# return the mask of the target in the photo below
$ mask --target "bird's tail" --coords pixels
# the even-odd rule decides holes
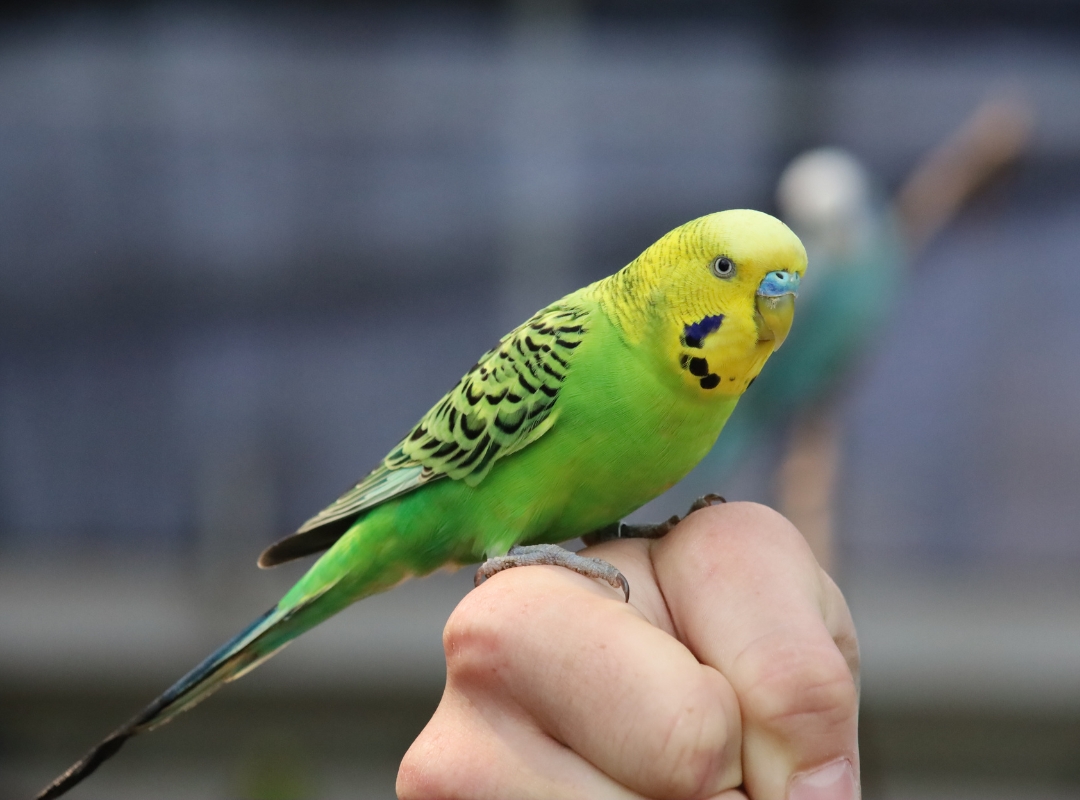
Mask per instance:
[[[284,601],[280,602],[208,657],[135,716],[99,743],[82,758],[37,795],[36,800],[48,800],[59,797],[92,773],[106,760],[115,754],[129,738],[154,729],[200,702],[226,683],[240,677],[266,660],[290,641],[328,616],[327,610],[316,606],[316,601],[330,589],[331,585],[298,603],[283,608]]]

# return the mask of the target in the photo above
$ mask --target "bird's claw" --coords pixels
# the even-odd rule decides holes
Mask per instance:
[[[629,583],[619,570],[609,563],[600,559],[581,556],[556,545],[546,545],[518,546],[512,547],[506,556],[496,557],[483,562],[478,569],[474,578],[474,585],[479,586],[483,581],[504,570],[519,566],[542,565],[562,566],[586,577],[603,580],[614,588],[623,590],[625,601],[629,602],[630,592]]]
[[[708,493],[693,501],[686,516],[696,511],[718,504],[724,504],[728,501],[722,496],[714,493]]]

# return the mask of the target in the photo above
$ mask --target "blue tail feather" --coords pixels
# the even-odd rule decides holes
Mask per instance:
[[[203,699],[226,682],[238,676],[266,658],[285,644],[286,640],[266,649],[258,647],[264,636],[283,622],[293,618],[298,611],[309,606],[320,594],[306,602],[283,613],[275,606],[259,617],[248,626],[209,656],[131,719],[104,739],[75,764],[37,795],[36,800],[48,800],[61,796],[91,774],[105,761],[115,754],[129,738],[163,724]]]

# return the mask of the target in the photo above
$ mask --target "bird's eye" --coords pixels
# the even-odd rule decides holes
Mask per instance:
[[[735,273],[735,264],[731,259],[725,256],[715,258],[711,265],[711,269],[714,275],[721,278],[731,278]]]

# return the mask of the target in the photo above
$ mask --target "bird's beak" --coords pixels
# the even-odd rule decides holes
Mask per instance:
[[[767,274],[760,284],[756,294],[756,320],[760,342],[772,341],[774,350],[779,349],[789,333],[793,320],[795,299],[801,278],[799,274],[786,271],[774,271]]]

